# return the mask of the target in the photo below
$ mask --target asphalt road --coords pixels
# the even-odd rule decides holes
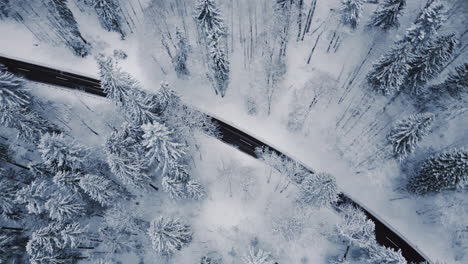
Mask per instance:
[[[81,90],[88,93],[103,97],[107,96],[100,86],[100,81],[92,78],[43,66],[6,57],[0,56],[0,63],[6,66],[9,71],[20,75],[30,80],[43,83]],[[420,263],[429,260],[420,250],[413,246],[380,218],[369,210],[354,201],[344,193],[340,193],[340,199],[339,203],[350,203],[362,209],[370,219],[374,221],[377,241],[380,245],[396,249],[401,249],[403,255],[408,262]],[[218,126],[220,134],[220,140],[236,147],[241,151],[256,158],[255,149],[259,147],[266,147],[280,155],[287,156],[274,148],[237,128],[234,127],[220,120],[208,115]]]

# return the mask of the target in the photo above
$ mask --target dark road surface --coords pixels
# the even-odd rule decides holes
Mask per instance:
[[[81,90],[88,93],[103,97],[107,96],[100,87],[100,81],[92,78],[43,66],[6,57],[0,56],[0,63],[6,66],[9,71],[15,73],[33,81]],[[408,262],[420,263],[426,261],[430,263],[428,258],[423,255],[418,248],[412,245],[407,241],[392,228],[375,214],[368,209],[354,201],[346,194],[340,193],[340,203],[350,203],[362,209],[371,220],[375,222],[376,239],[379,244],[388,247],[396,249],[401,249],[403,255]],[[266,147],[275,152],[281,155],[287,156],[272,147],[250,135],[220,120],[210,116],[210,117],[218,126],[220,134],[220,140],[236,147],[241,151],[256,158],[255,151],[256,147]]]

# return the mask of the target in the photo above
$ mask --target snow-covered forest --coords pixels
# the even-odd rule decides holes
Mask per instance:
[[[398,248],[380,244],[375,223],[360,208],[340,200],[342,192],[394,229],[432,263],[468,263],[468,0],[0,0],[0,263],[16,264],[109,263],[225,264],[410,263]],[[105,98],[76,89],[70,89],[52,82],[35,82],[27,77],[31,70],[2,65],[2,56],[84,76],[98,79]],[[225,143],[213,116],[284,153],[257,147],[253,158],[239,145]],[[69,82],[62,75],[53,77]]]

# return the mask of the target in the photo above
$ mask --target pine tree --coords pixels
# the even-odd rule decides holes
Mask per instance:
[[[0,3],[0,20],[3,20],[9,17],[11,12],[12,7],[11,6],[10,0],[1,0]]]
[[[76,248],[84,238],[86,234],[87,228],[82,226],[78,223],[77,222],[74,222],[63,225],[63,226],[60,230],[60,237],[62,242],[62,248],[65,247]]]
[[[361,0],[342,0],[342,8],[341,6],[342,20],[343,24],[348,25],[354,30],[357,26],[360,20],[362,13],[362,7],[363,1]]]
[[[219,9],[218,9],[214,0],[199,0],[195,8],[196,17],[195,18],[199,27],[203,32],[203,37],[208,37],[209,35],[214,34],[216,38],[226,34],[226,29],[224,25],[224,21],[220,13]]]
[[[369,248],[369,258],[368,262],[375,264],[407,264],[407,263],[406,259],[402,256],[401,252],[401,248],[397,251],[391,248],[389,248],[375,244],[372,244]]]
[[[62,222],[85,214],[85,206],[82,200],[75,194],[67,194],[59,192],[53,195],[45,204],[45,208],[49,214],[49,218]]]
[[[464,90],[466,94],[466,91],[468,87],[468,63],[465,63],[456,67],[455,66],[455,71],[450,73],[447,78],[443,83],[447,88],[451,96],[455,97],[461,94]]]
[[[26,251],[31,256],[30,263],[69,263],[72,261],[65,251],[67,249],[76,248],[81,240],[86,230],[87,229],[76,223],[66,224],[53,222],[46,226],[38,229],[33,232],[26,246]]]
[[[10,216],[17,213],[18,211],[16,197],[17,192],[20,187],[18,183],[12,179],[7,176],[8,171],[4,169],[0,168],[0,214],[6,218],[10,218]]]
[[[446,20],[445,12],[446,13],[444,5],[440,1],[436,0],[432,1],[427,5],[413,24],[407,31],[401,42],[410,43],[415,48],[431,39],[437,32],[438,29]]]
[[[46,133],[41,138],[40,143],[38,146],[38,150],[41,154],[42,159],[45,165],[49,166],[51,170],[56,172],[61,171],[71,171],[83,169],[87,162],[91,151],[86,147],[75,141],[64,137],[64,134],[56,134]]]
[[[376,243],[375,238],[375,224],[370,220],[366,216],[363,211],[351,205],[346,205],[340,208],[343,218],[343,222],[337,225],[337,228],[339,235],[352,245],[363,248],[366,248],[370,245]]]
[[[138,240],[135,236],[135,234],[128,230],[124,228],[117,228],[106,226],[99,229],[99,238],[103,241],[102,244],[104,246],[105,250],[114,253],[118,253],[135,252],[139,247]]]
[[[126,35],[123,28],[124,26],[124,17],[120,6],[117,0],[94,0],[93,4],[96,12],[98,16],[99,21],[103,28],[110,32],[116,32],[120,34],[122,40],[125,39]]]
[[[314,174],[311,174],[303,180],[300,186],[300,194],[299,201],[304,204],[308,204],[312,205],[316,207],[329,207],[333,203],[337,201],[338,197],[338,192],[335,178],[331,174],[325,173],[318,173]]]
[[[414,93],[418,94],[423,86],[430,80],[438,76],[447,62],[452,58],[458,41],[454,33],[449,35],[441,36],[435,40],[421,46],[417,51],[416,55],[410,64],[411,68],[407,80],[407,85]]]
[[[400,90],[408,74],[413,56],[409,45],[399,45],[388,53],[380,57],[379,61],[373,65],[373,68],[367,76],[367,80],[374,90],[385,95],[391,95]]]
[[[216,90],[220,93],[221,97],[224,97],[229,83],[229,62],[227,58],[227,54],[221,46],[218,39],[213,34],[208,37],[209,46],[208,48],[211,60],[211,65],[212,73],[214,78]]]
[[[220,94],[224,98],[227,89],[229,78],[229,64],[225,48],[222,44],[225,40],[226,34],[226,28],[214,0],[199,0],[195,8],[196,17],[195,18],[198,26],[200,38],[203,40],[206,46],[208,61],[208,65],[210,69],[214,84],[216,94]]]
[[[258,249],[253,246],[250,246],[248,252],[241,258],[244,264],[265,264],[269,263],[271,253],[263,250],[259,248]]]
[[[417,98],[417,102],[416,106],[422,111],[432,110],[431,111],[439,110],[451,112],[462,111],[468,104],[468,63],[456,66],[454,71],[450,72],[445,82],[429,86],[427,89],[423,89]]]
[[[181,102],[179,95],[171,88],[168,82],[162,81],[160,85],[160,89],[159,89],[157,94],[156,95],[157,100],[161,110],[163,113],[173,108],[180,108]]]
[[[86,40],[82,36],[78,28],[78,25],[71,10],[67,7],[67,0],[47,0],[46,4],[48,7],[49,13],[52,19],[56,29],[59,34],[63,39],[68,46],[74,51],[75,55],[84,57],[88,55],[90,47]]]
[[[392,145],[394,156],[401,160],[402,160],[414,151],[419,142],[428,134],[431,128],[432,124],[434,120],[434,114],[430,113],[422,113],[418,114],[412,115],[397,122],[395,126],[392,130],[388,138],[390,143]]]
[[[163,256],[169,256],[173,255],[176,251],[180,250],[185,246],[191,242],[192,238],[192,233],[189,226],[181,222],[177,219],[174,219],[161,217],[152,221],[148,230],[148,234],[152,242],[153,246],[157,253]]]
[[[25,107],[30,104],[30,97],[27,91],[24,87],[24,80],[7,71],[6,67],[0,64],[0,105],[7,108]]]
[[[79,180],[79,185],[83,190],[87,194],[94,200],[98,202],[103,206],[107,206],[111,205],[115,201],[116,201],[119,195],[118,190],[115,184],[111,180],[107,179],[102,176],[88,174],[84,176]]]
[[[74,193],[78,193],[79,186],[78,185],[79,181],[82,176],[82,174],[71,171],[59,171],[53,176],[52,180],[56,185],[60,186],[65,187],[69,190],[70,190]]]
[[[41,134],[49,130],[53,130],[57,131],[54,125],[50,123],[35,112],[32,111],[27,108],[19,107],[13,107],[9,108],[4,106],[0,106],[0,125],[6,127],[15,129],[18,132],[17,137],[21,139],[25,140],[30,143],[36,144],[40,141]]]
[[[204,198],[206,194],[204,189],[202,185],[196,181],[194,180],[189,180],[186,184],[185,188],[186,188],[187,197],[194,200],[200,200]]]
[[[130,91],[130,95],[127,99],[124,104],[124,110],[128,120],[136,124],[140,125],[151,122],[158,119],[156,112],[158,111],[157,108],[156,96],[149,94],[143,91],[138,88],[134,88],[136,89]]]
[[[185,183],[177,179],[166,176],[162,178],[162,185],[163,191],[167,192],[172,199],[182,199],[187,197],[186,189],[185,187]]]
[[[112,173],[116,175],[124,184],[128,184],[140,188],[145,187],[150,179],[146,172],[148,165],[144,159],[144,153],[142,153],[143,147],[140,142],[142,139],[141,135],[144,133],[138,128],[131,124],[126,123],[117,131],[112,132],[106,140],[104,148],[109,166]]]
[[[41,180],[37,179],[32,182],[27,186],[19,190],[16,195],[16,201],[21,204],[25,204],[26,208],[30,214],[41,214],[45,209],[45,204],[53,191],[50,182],[46,180]]]
[[[25,248],[27,241],[27,239],[22,232],[10,231],[6,230],[2,230],[0,234],[0,263],[26,263],[26,259],[23,258],[26,256]]]
[[[446,152],[433,156],[425,161],[420,168],[416,176],[410,180],[409,185],[410,190],[418,194],[425,194],[431,192],[439,192],[446,189],[460,189],[464,187],[468,184],[468,152],[463,149],[461,150],[454,150]]]
[[[107,97],[114,101],[118,106],[122,106],[130,95],[130,90],[135,89],[138,85],[137,81],[127,73],[122,71],[121,68],[118,67],[113,59],[102,54],[99,54],[96,58],[100,72],[101,87],[107,95]]]
[[[401,16],[402,12],[406,5],[406,0],[385,0],[374,13],[368,25],[374,27],[378,27],[383,30],[386,31],[392,28],[398,28],[400,24],[399,23],[399,16]]]
[[[47,226],[40,228],[33,232],[30,239],[27,244],[26,249],[29,255],[33,256],[40,252],[51,254],[52,255],[63,248],[62,240],[61,242],[59,235],[59,231],[62,226],[60,224],[52,222]]]
[[[147,151],[145,156],[147,157],[150,164],[157,162],[159,168],[165,172],[168,167],[172,164],[178,162],[178,160],[186,154],[185,145],[180,143],[175,140],[173,132],[164,125],[164,124],[157,122],[152,122],[154,123],[149,123],[142,126],[142,130],[144,131],[142,144],[146,149]]]
[[[176,73],[179,78],[183,78],[188,75],[190,75],[190,73],[187,67],[187,61],[190,50],[190,46],[187,39],[177,26],[176,29],[176,44],[177,50],[176,48],[176,53],[173,59],[173,62]]]
[[[111,57],[107,57],[100,53],[96,58],[100,71],[101,87],[107,95],[107,97],[114,101],[121,108],[128,120],[140,125],[157,119],[156,111],[157,107],[157,102],[155,102],[155,95],[151,95],[141,90],[139,82],[129,74],[116,65],[115,60]]]

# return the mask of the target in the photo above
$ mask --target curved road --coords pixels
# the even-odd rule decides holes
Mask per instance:
[[[102,97],[106,96],[100,85],[100,81],[96,79],[39,65],[34,63],[26,62],[0,55],[0,64],[5,65],[10,72],[18,74],[30,80],[79,90]],[[375,214],[368,209],[361,205],[344,193],[339,194],[340,199],[339,203],[350,203],[363,210],[368,217],[375,223],[375,229],[377,242],[381,245],[396,249],[401,249],[403,255],[408,262],[413,262],[418,263],[426,261],[430,263],[429,259],[415,246],[408,241],[387,223],[386,223]],[[289,157],[271,146],[240,130],[218,119],[208,115],[218,126],[220,134],[220,140],[228,144],[236,146],[239,150],[251,156],[256,158],[255,149],[259,147],[266,147],[282,156]]]

